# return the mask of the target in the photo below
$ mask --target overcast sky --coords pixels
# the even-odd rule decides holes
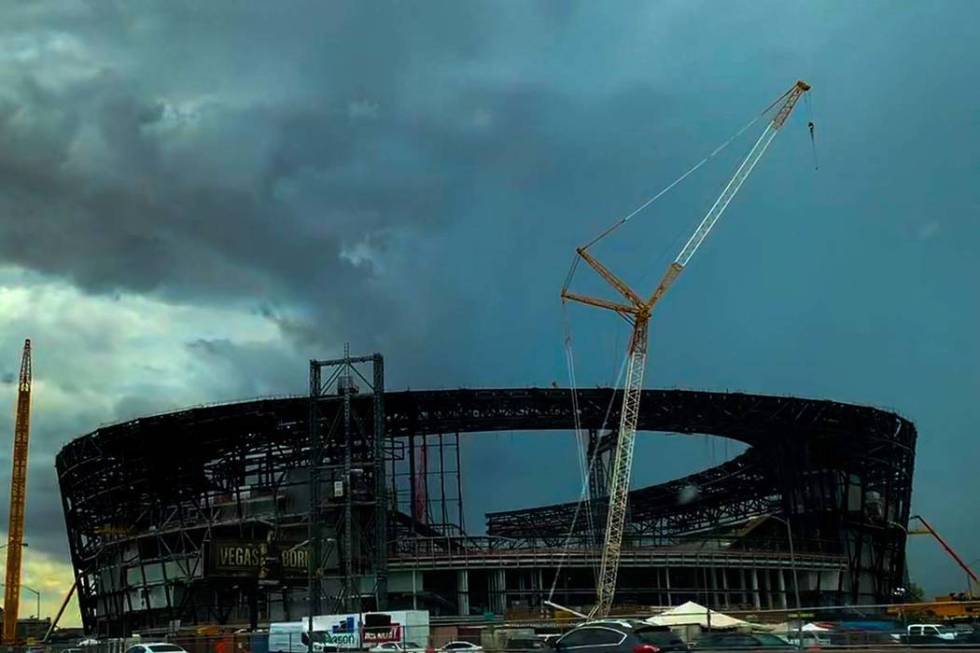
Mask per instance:
[[[976,2],[504,2],[57,2],[0,5],[0,391],[0,425],[11,425],[20,344],[29,336],[36,347],[26,583],[41,587],[48,612],[71,582],[53,459],[62,444],[102,423],[188,405],[305,390],[307,359],[352,351],[384,353],[389,388],[551,385],[568,380],[562,351],[563,319],[571,325],[580,384],[612,382],[626,344],[626,326],[611,316],[576,307],[563,313],[557,296],[574,248],[648,198],[738,129],[800,77],[813,83],[812,102],[803,103],[655,316],[647,386],[791,394],[886,406],[914,420],[920,429],[913,510],[928,516],[968,561],[980,557],[978,329],[980,123]],[[466,443],[468,520],[479,529],[483,513],[576,496],[573,436],[502,434]],[[595,249],[596,253],[637,287],[650,288],[752,143],[749,135]],[[637,461],[637,484],[664,480],[720,462],[738,448],[719,439],[644,436]],[[932,592],[964,589],[963,576],[931,541],[911,545],[910,575]],[[9,485],[9,447],[0,448],[0,488]],[[539,470],[544,460],[562,461],[562,470],[543,482]],[[805,123],[816,122],[817,171]],[[581,292],[601,289],[581,272],[574,283]]]

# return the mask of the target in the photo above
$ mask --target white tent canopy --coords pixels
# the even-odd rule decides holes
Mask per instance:
[[[703,628],[719,629],[732,628],[751,625],[750,623],[709,609],[695,602],[689,601],[681,605],[669,609],[645,620],[649,624],[665,626],[674,626],[697,625]]]
[[[832,629],[824,627],[812,622],[805,623],[801,628],[797,622],[783,622],[783,623],[772,625],[767,628],[774,633],[787,633],[792,636],[796,633],[798,629],[804,632],[830,632]]]
[[[820,626],[814,623],[810,622],[803,625],[801,630],[807,632],[829,632],[831,629]]]

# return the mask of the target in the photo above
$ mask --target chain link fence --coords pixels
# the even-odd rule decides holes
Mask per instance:
[[[950,601],[881,606],[842,606],[793,609],[714,611],[695,604],[671,607],[644,607],[624,608],[608,620],[631,624],[629,628],[667,631],[681,643],[676,646],[655,646],[656,651],[644,649],[643,653],[711,653],[721,651],[755,651],[769,653],[831,649],[899,653],[906,650],[955,651],[980,650],[980,601]],[[561,639],[572,631],[591,625],[583,619],[567,613],[526,609],[511,611],[503,621],[449,623],[442,621],[415,630],[406,627],[396,648],[391,641],[374,646],[339,644],[326,633],[315,631],[312,638],[313,653],[354,653],[358,651],[389,653],[642,653],[634,648],[616,648],[584,637]],[[216,635],[183,634],[49,643],[0,648],[0,653],[308,653],[312,639],[303,626],[292,624],[273,624],[270,632],[239,632]],[[468,647],[452,643],[467,642]]]

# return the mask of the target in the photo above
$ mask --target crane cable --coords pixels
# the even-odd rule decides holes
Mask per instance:
[[[562,311],[563,315],[564,343],[567,373],[571,390],[572,409],[578,458],[582,482],[587,488],[591,469],[588,453],[583,441],[583,430],[581,424],[581,414],[578,399],[571,326],[566,305],[563,302]],[[584,499],[586,504],[587,526],[590,530],[594,527],[591,503],[592,498],[591,492],[587,492]]]
[[[811,144],[814,167],[815,170],[819,170],[818,158],[815,143],[815,136],[814,132],[815,128],[815,124],[813,116],[813,110],[810,97],[810,94],[806,94],[804,100],[807,108],[809,133]]]
[[[634,210],[611,225],[583,246],[582,249],[588,249],[612,233],[664,195],[727,148],[732,143],[767,114],[793,90],[791,89],[780,96],[715,149],[677,178]],[[563,286],[563,290],[567,290],[571,283],[580,257],[576,254],[571,265]]]
[[[582,488],[569,530],[563,543],[562,555],[554,577],[549,596],[551,601],[557,583],[562,564],[565,558],[574,532],[580,510],[584,502],[586,510],[587,531],[590,535],[594,530],[594,516],[592,511],[591,494],[589,490],[589,479],[593,468],[594,460],[589,457],[587,451],[584,447],[574,359],[572,332],[567,307],[563,301],[562,307],[566,364],[571,392],[572,407],[576,444],[582,484]],[[594,573],[598,574],[598,569],[594,566]]]
[[[588,497],[589,489],[588,476],[597,463],[599,449],[597,448],[589,460],[588,473],[584,475],[580,496],[575,509],[559,555],[548,597],[549,601],[553,599],[564,563],[572,540],[583,504],[588,504]],[[572,344],[570,324],[566,318],[565,322],[566,334],[565,344],[566,348],[566,361],[570,367],[569,375],[572,385],[571,390],[575,425],[577,433],[580,431],[581,421],[578,409],[577,387],[575,386],[574,357],[572,353]],[[605,431],[616,399],[616,393],[612,392],[606,408],[600,430]],[[625,372],[629,356],[625,356],[619,370],[614,386],[618,388]],[[592,521],[591,508],[588,517],[591,527]],[[594,572],[598,575],[598,570],[593,563]],[[581,444],[579,450],[581,452]]]

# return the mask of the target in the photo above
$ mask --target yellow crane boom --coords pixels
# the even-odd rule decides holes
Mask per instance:
[[[765,152],[799,100],[811,88],[806,82],[798,81],[771,106],[781,103],[777,112],[675,259],[670,263],[659,284],[648,298],[643,298],[587,251],[589,246],[577,248],[577,254],[626,300],[625,304],[569,292],[566,286],[561,295],[563,300],[569,300],[613,311],[628,320],[633,326],[629,347],[618,436],[610,477],[609,504],[597,590],[597,601],[589,616],[602,618],[609,615],[615,593],[627,512],[634,446],[643,379],[646,365],[649,324],[654,307],[667,291],[705,239]]]
[[[8,534],[4,612],[2,640],[6,644],[15,644],[21,584],[21,569],[24,540],[24,532],[30,415],[31,381],[32,376],[31,357],[31,343],[28,338],[24,345],[19,378],[13,445],[11,485]]]

